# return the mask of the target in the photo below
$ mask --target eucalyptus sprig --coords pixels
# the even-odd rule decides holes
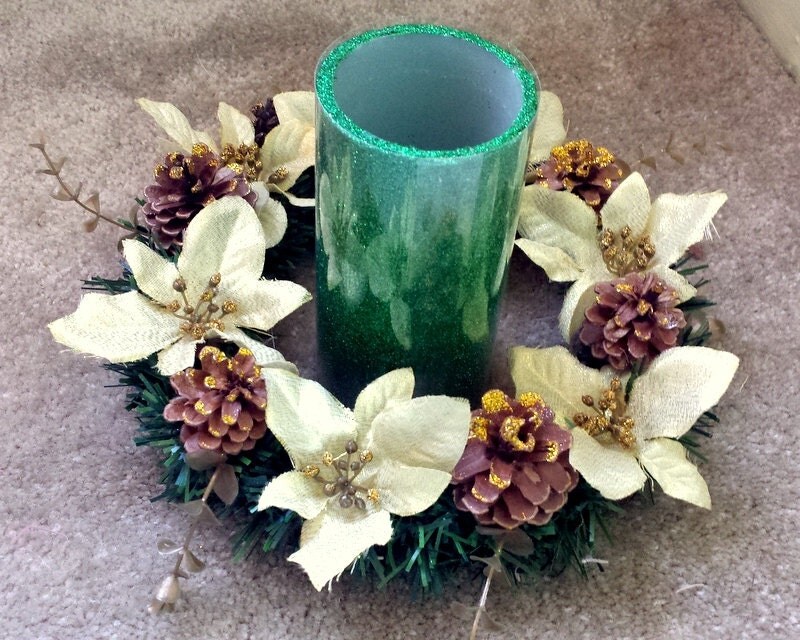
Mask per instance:
[[[43,138],[37,143],[31,143],[30,146],[40,151],[44,158],[47,168],[39,169],[36,173],[54,176],[58,184],[56,191],[50,196],[58,201],[70,201],[74,202],[91,216],[84,224],[84,229],[88,232],[94,231],[101,220],[129,232],[136,229],[136,209],[132,210],[130,223],[116,220],[101,213],[99,193],[93,192],[82,200],[81,195],[83,183],[79,182],[75,188],[69,185],[62,176],[62,170],[67,158],[63,157],[54,160],[47,151],[45,142]]]

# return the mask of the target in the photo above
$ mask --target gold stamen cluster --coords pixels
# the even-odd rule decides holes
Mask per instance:
[[[221,155],[222,163],[238,173],[242,173],[250,181],[256,181],[262,172],[262,163],[260,159],[260,150],[257,144],[247,145],[243,143],[236,147],[229,143],[224,145]]]
[[[322,465],[333,469],[337,477],[330,481],[321,476],[321,467],[317,465],[307,465],[300,471],[306,476],[322,484],[325,495],[331,497],[338,496],[338,503],[341,508],[347,509],[354,506],[361,510],[366,510],[368,501],[373,503],[378,501],[380,496],[378,490],[358,485],[354,483],[358,476],[373,459],[373,454],[368,450],[358,451],[358,445],[353,439],[346,443],[344,452],[336,457],[326,451],[322,457]]]
[[[614,162],[614,155],[605,147],[592,145],[586,138],[568,142],[563,145],[555,147],[551,150],[551,155],[555,162],[555,168],[560,173],[572,173],[581,178],[587,178],[594,169],[606,168]],[[568,190],[574,185],[567,184],[569,179],[565,179],[564,188]],[[606,190],[611,188],[611,181],[607,180]]]
[[[600,233],[599,242],[605,264],[610,272],[622,278],[630,272],[645,270],[656,251],[655,245],[651,242],[650,236],[646,234],[639,238],[634,237],[630,227],[625,225],[618,235],[609,229],[605,229]]]
[[[174,300],[163,307],[179,318],[185,320],[180,326],[181,331],[196,340],[200,340],[211,330],[224,331],[225,327],[222,317],[237,311],[238,306],[234,300],[225,300],[221,306],[215,303],[215,299],[218,294],[218,286],[221,281],[221,276],[218,272],[211,277],[206,288],[201,294],[196,305],[191,304],[186,295],[187,286],[185,280],[179,276],[173,283],[173,289],[181,294],[182,301]]]
[[[573,418],[576,425],[584,430],[591,436],[595,437],[604,433],[609,433],[625,448],[632,448],[636,441],[633,431],[635,422],[632,418],[625,416],[626,405],[622,396],[620,379],[615,377],[611,380],[609,388],[602,391],[599,401],[595,402],[594,398],[589,395],[584,395],[581,400],[584,405],[593,409],[596,414],[591,416],[585,413],[576,413]]]

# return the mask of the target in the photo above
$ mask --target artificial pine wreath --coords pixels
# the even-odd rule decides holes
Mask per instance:
[[[518,582],[572,568],[585,575],[598,536],[608,536],[607,519],[622,512],[622,499],[657,485],[674,498],[710,509],[709,491],[690,458],[700,458],[699,442],[718,421],[712,410],[728,386],[739,362],[735,356],[703,346],[712,335],[704,312],[712,303],[696,293],[705,283],[691,254],[726,197],[722,194],[663,195],[652,202],[643,178],[605,148],[566,138],[560,100],[546,91],[542,95],[522,198],[518,246],[555,281],[571,283],[558,321],[567,347],[513,348],[509,362],[516,390],[487,389],[479,406],[444,396],[413,397],[414,375],[408,368],[389,372],[363,390],[352,412],[283,358],[269,334],[270,327],[311,298],[307,291],[290,281],[297,258],[313,250],[314,96],[308,92],[282,93],[252,108],[253,119],[221,102],[219,140],[194,128],[170,103],[138,101],[172,139],[175,148],[155,165],[154,176],[129,221],[104,216],[96,193],[84,199],[62,179],[63,160],[52,161],[43,142],[35,144],[59,186],[55,198],[74,201],[90,214],[87,231],[101,220],[122,227],[123,272],[114,278],[93,277],[76,312],[49,325],[55,340],[78,351],[100,356],[129,392],[126,406],[140,422],[136,443],[156,449],[161,455],[160,498],[182,505],[193,519],[184,541],[159,540],[158,551],[176,558],[151,603],[151,611],[172,610],[179,598],[181,580],[204,567],[189,545],[200,522],[220,518],[230,523],[236,560],[257,550],[292,554],[319,590],[345,571],[374,580],[379,588],[401,576],[423,591],[437,592],[457,567],[486,564],[486,584],[475,621],[484,614],[487,588],[496,572]]]

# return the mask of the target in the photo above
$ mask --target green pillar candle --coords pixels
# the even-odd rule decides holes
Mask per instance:
[[[518,219],[518,204],[538,97],[536,81],[531,71],[512,53],[476,35],[443,26],[406,24],[368,31],[331,47],[316,70],[317,114],[317,296],[319,349],[327,385],[346,403],[367,383],[388,370],[409,365],[415,371],[418,393],[442,393],[475,399],[483,390],[504,283]]]

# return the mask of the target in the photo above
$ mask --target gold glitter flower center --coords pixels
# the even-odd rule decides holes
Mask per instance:
[[[555,162],[555,168],[558,173],[573,174],[581,178],[587,178],[592,170],[607,167],[614,162],[614,156],[607,148],[600,146],[593,146],[586,138],[568,142],[563,145],[555,147],[551,150],[551,155]]]
[[[379,500],[379,493],[377,489],[364,487],[355,483],[356,478],[373,459],[373,454],[368,450],[358,451],[358,445],[353,439],[346,443],[344,452],[335,457],[329,452],[324,452],[322,459],[322,465],[335,471],[336,477],[332,479],[322,478],[320,465],[308,465],[301,470],[304,475],[322,484],[325,495],[331,497],[338,497],[337,504],[344,509],[348,509],[354,506],[361,510],[366,510],[368,501],[374,503]]]
[[[237,147],[229,143],[224,145],[221,155],[222,163],[238,173],[244,174],[248,181],[253,181],[257,180],[262,170],[262,163],[260,159],[260,150],[257,144],[246,145],[242,143]]]
[[[599,236],[599,242],[602,253],[603,259],[609,271],[619,277],[623,277],[629,273],[637,271],[644,271],[655,254],[656,248],[649,236],[646,234],[638,238],[634,237],[630,226],[626,226],[617,234],[609,229],[604,229]]]
[[[221,276],[218,272],[210,278],[207,286],[199,296],[199,300],[195,303],[190,302],[186,294],[187,285],[183,278],[179,277],[173,282],[173,289],[181,294],[182,302],[177,299],[163,306],[178,318],[185,321],[179,326],[181,331],[196,340],[202,340],[210,330],[224,331],[225,327],[222,317],[237,312],[238,306],[234,300],[226,299],[220,306],[216,301],[218,294],[218,287],[221,281]]]
[[[602,391],[599,401],[595,402],[593,396],[587,395],[582,396],[582,403],[593,410],[595,415],[589,415],[585,413],[576,413],[573,418],[576,425],[585,430],[591,437],[596,437],[604,433],[608,433],[626,449],[633,447],[636,441],[633,430],[635,424],[633,419],[625,415],[626,407],[621,388],[621,382],[619,378],[615,377],[611,380],[609,388]]]

